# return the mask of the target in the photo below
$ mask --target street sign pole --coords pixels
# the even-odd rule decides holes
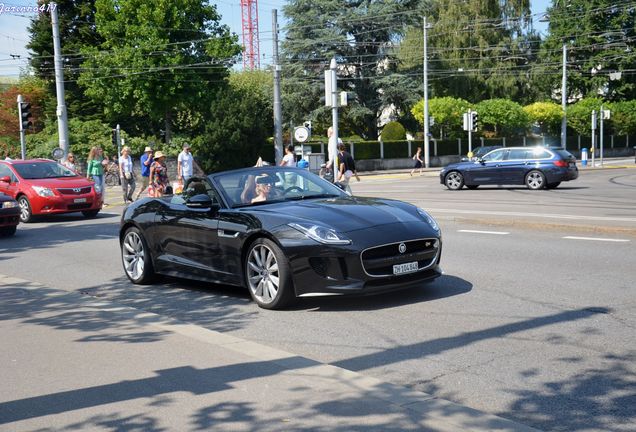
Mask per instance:
[[[605,112],[602,104],[599,112],[600,116],[600,154],[599,152],[600,160],[600,165],[602,168],[603,164],[603,153],[604,139],[603,135],[604,131],[604,122]]]

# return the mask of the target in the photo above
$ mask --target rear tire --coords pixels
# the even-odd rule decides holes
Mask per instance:
[[[553,189],[557,188],[560,184],[562,182],[557,182],[553,183],[548,183],[546,186],[547,189]]]
[[[262,308],[269,309],[281,309],[288,305],[295,299],[290,267],[288,259],[277,244],[266,238],[258,238],[250,247],[247,253],[245,263],[245,276],[246,284],[254,301]]]
[[[122,263],[126,274],[130,281],[136,284],[147,284],[153,281],[155,276],[149,249],[141,231],[135,227],[131,227],[125,232],[121,246]]]
[[[451,171],[445,176],[444,182],[448,189],[453,190],[459,190],[463,187],[464,183],[463,175],[457,171]]]
[[[31,206],[27,197],[23,195],[18,198],[18,202],[20,209],[20,221],[23,223],[27,223],[31,221],[33,217],[32,212]]]
[[[545,175],[540,171],[536,170],[532,170],[526,175],[525,179],[525,183],[529,190],[538,190],[542,189],[546,186],[546,182]]]

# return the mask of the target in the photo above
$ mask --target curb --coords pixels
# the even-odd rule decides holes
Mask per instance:
[[[421,415],[427,426],[437,431],[446,431],[450,432],[460,430],[488,431],[533,432],[537,429],[499,417],[398,385],[393,384],[349,370],[316,361],[250,341],[156,314],[140,310],[113,302],[101,300],[75,292],[70,292],[45,286],[41,284],[0,274],[0,287],[7,285],[17,285],[25,291],[37,291],[40,295],[44,292],[48,296],[60,298],[64,297],[75,303],[82,303],[86,306],[122,316],[141,326],[149,325],[193,339],[203,343],[217,346],[262,361],[272,362],[282,367],[292,369],[302,369],[303,375],[336,380],[340,383],[346,384],[349,388],[372,393],[372,397],[417,415]]]

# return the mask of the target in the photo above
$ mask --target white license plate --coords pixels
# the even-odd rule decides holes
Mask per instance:
[[[393,267],[393,271],[394,275],[396,275],[414,272],[418,270],[419,269],[417,260],[416,262],[411,262],[402,264],[394,265]]]
[[[75,200],[74,198],[74,203],[84,203],[86,202],[86,198],[76,198]]]

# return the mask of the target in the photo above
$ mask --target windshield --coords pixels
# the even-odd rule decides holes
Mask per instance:
[[[22,163],[17,163],[13,165],[18,174],[24,179],[41,179],[67,177],[75,177],[78,175],[71,170],[56,162],[52,161],[36,161],[38,162]]]
[[[237,207],[258,205],[276,202],[348,196],[341,189],[306,170],[284,167],[257,167],[249,169],[220,174],[211,176],[219,187],[220,191],[226,198],[231,207]]]

